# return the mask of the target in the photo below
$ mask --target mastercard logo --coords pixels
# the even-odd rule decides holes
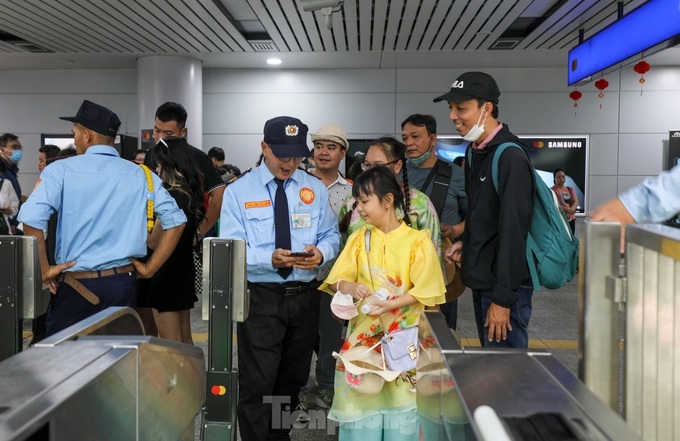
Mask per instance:
[[[545,144],[544,143],[543,141],[534,141],[533,143],[533,147],[538,149],[543,148]]]
[[[211,387],[211,392],[212,394],[217,396],[221,396],[226,394],[226,387],[221,385],[215,385]]]

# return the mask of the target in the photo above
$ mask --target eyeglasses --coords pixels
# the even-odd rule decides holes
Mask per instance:
[[[394,164],[400,161],[399,159],[386,163],[382,163],[380,162],[374,163],[362,162],[361,164],[361,168],[364,172],[374,167],[381,166],[385,166],[389,165]]]

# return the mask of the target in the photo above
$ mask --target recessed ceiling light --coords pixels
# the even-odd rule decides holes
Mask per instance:
[[[282,63],[281,59],[277,58],[271,58],[267,59],[267,64],[274,65],[278,65]]]

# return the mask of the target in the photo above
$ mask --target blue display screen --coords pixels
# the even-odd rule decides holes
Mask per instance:
[[[568,84],[571,85],[587,77],[603,70],[617,63],[625,60],[673,37],[680,34],[680,2],[676,0],[651,0],[569,51],[568,78]]]

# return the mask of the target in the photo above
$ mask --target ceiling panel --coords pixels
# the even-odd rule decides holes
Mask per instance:
[[[554,67],[566,59],[566,52],[578,42],[580,29],[586,38],[616,20],[619,0],[346,0],[329,16],[333,28],[328,30],[326,16],[321,10],[305,11],[297,0],[3,0],[0,4],[0,69],[53,68],[56,62],[73,69],[97,67],[105,54],[118,67],[134,67],[136,58],[151,55],[185,55],[201,59],[206,67],[260,67],[266,57],[275,53],[284,60],[283,67],[361,68],[400,67],[462,67],[461,63],[482,63],[473,67],[539,66]],[[489,49],[499,40],[509,36],[518,40],[516,46],[502,51]],[[261,52],[267,45],[259,45],[256,51],[249,42],[254,40],[272,41],[279,51]],[[622,4],[626,13],[643,4],[645,0],[624,0]],[[32,53],[30,47],[31,43],[52,53]],[[532,19],[523,16],[548,9],[544,16]],[[238,19],[251,20],[246,25]]]

